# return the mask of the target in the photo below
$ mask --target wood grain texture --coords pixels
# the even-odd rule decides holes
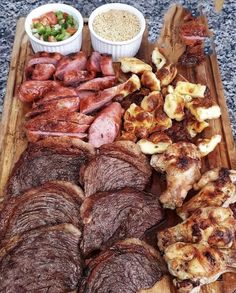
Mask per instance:
[[[21,84],[24,74],[24,66],[32,52],[27,37],[24,32],[24,17],[18,21],[7,87],[4,103],[4,108],[1,128],[0,143],[1,156],[0,157],[0,200],[5,185],[12,168],[27,144],[23,129],[24,123],[24,115],[28,111],[30,106],[22,103],[17,99],[17,88]],[[216,56],[214,55],[206,58],[205,62],[196,67],[188,69],[178,68],[180,72],[192,82],[207,84],[210,88],[213,99],[221,106],[222,116],[218,119],[210,121],[210,127],[203,132],[203,137],[209,137],[217,133],[222,135],[222,141],[215,151],[206,158],[203,163],[203,171],[212,167],[222,166],[236,169],[236,151],[230,125],[222,84]],[[181,7],[173,6],[168,13],[165,19],[165,23],[158,43],[172,62],[176,61],[183,50],[175,33],[178,26],[178,22],[182,19],[184,12]],[[220,281],[202,288],[202,293],[233,293],[236,289],[236,275],[232,274],[225,274]],[[175,291],[172,285],[172,280],[170,276],[166,276],[162,281],[157,284],[153,289],[147,290],[143,290],[142,293],[174,293]],[[148,34],[145,32],[140,50],[137,56],[147,62],[151,62],[151,53],[153,49],[157,44],[150,44],[147,38]],[[147,237],[148,242],[152,243],[156,243],[156,231],[164,227],[170,226],[175,224],[177,220],[174,212],[168,212],[166,221],[163,223]],[[89,54],[92,51],[88,28],[85,24],[83,35],[83,41],[82,50]],[[155,174],[153,178],[153,184],[151,190],[158,195],[163,188],[164,184],[159,175]]]

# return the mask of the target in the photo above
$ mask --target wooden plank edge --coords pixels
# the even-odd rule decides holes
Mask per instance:
[[[2,149],[7,130],[7,125],[6,121],[10,111],[14,93],[14,87],[12,86],[15,82],[16,76],[16,69],[20,52],[21,44],[21,40],[24,34],[24,24],[25,18],[21,17],[18,21],[17,23],[15,37],[16,35],[14,42],[12,50],[11,59],[9,70],[9,72],[6,89],[6,93],[4,99],[3,111],[2,116],[0,132],[0,154],[2,153]]]
[[[236,167],[236,149],[235,142],[233,136],[231,124],[229,116],[228,108],[225,97],[224,92],[223,83],[222,83],[220,71],[216,55],[214,54],[210,56],[211,67],[212,71],[213,78],[214,76],[215,90],[216,90],[218,103],[221,109],[222,115],[220,119],[222,119],[222,127],[224,136],[223,140],[225,141],[228,152],[231,168],[235,169]],[[223,119],[222,117],[224,117],[224,121]],[[223,98],[218,98],[221,97]]]

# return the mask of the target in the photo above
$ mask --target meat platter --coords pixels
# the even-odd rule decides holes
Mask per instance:
[[[3,194],[3,189],[13,168],[14,165],[27,145],[27,140],[23,131],[24,116],[31,108],[21,102],[16,98],[18,89],[24,78],[24,71],[25,65],[30,57],[31,49],[24,31],[24,18],[18,20],[18,22],[7,88],[1,125],[0,147],[1,151],[0,190],[0,194]],[[204,172],[209,169],[220,167],[232,169],[236,169],[236,152],[234,142],[231,131],[224,94],[215,52],[202,61],[198,66],[189,68],[178,66],[178,71],[191,82],[203,84],[207,84],[209,88],[214,101],[220,106],[222,114],[220,118],[209,121],[210,126],[201,134],[204,139],[216,134],[222,135],[222,142],[216,147],[214,151],[204,158],[201,171]],[[157,43],[163,46],[165,55],[174,62],[178,54],[179,43],[174,34],[172,28],[175,27],[186,12],[180,6],[173,6],[166,14],[161,35]],[[231,273],[227,273],[222,275],[216,282],[202,287],[201,292],[208,293],[217,292],[231,293],[236,290],[236,275]],[[172,211],[168,211],[165,216],[165,220],[158,226],[154,228],[146,234],[145,240],[156,248],[156,232],[164,228],[174,226],[177,222],[177,217]],[[138,57],[148,63],[151,63],[151,54],[156,45],[148,42],[146,32],[144,36]],[[176,292],[169,277],[165,276],[161,281],[157,283],[156,287],[149,290],[142,290],[143,293],[162,292]],[[159,196],[165,187],[165,180],[160,179],[160,175],[154,172],[152,179],[151,192]],[[83,40],[82,51],[89,55],[92,51],[88,28],[86,25],[83,32]],[[69,227],[64,227],[64,231],[70,231]]]

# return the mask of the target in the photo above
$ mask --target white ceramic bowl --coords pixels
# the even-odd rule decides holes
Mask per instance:
[[[71,53],[80,51],[82,42],[83,18],[79,11],[71,6],[64,4],[56,3],[58,4],[47,4],[39,7],[30,12],[26,18],[25,23],[25,30],[30,40],[34,52],[44,51],[49,52],[58,52],[65,55]],[[32,34],[31,27],[32,23],[32,19],[39,17],[45,13],[52,11],[60,11],[68,13],[73,16],[78,24],[78,29],[76,33],[67,39],[63,41],[57,42],[46,42],[38,39]]]
[[[95,9],[92,13],[89,18],[89,27],[92,45],[94,50],[103,53],[107,53],[112,55],[114,61],[118,61],[119,58],[124,57],[132,57],[137,54],[141,44],[143,34],[145,30],[146,22],[145,24],[145,19],[142,13],[138,10],[132,6],[124,4],[116,3],[106,4]],[[103,12],[108,11],[112,9],[117,10],[123,10],[127,11],[136,15],[140,22],[140,30],[138,34],[133,38],[129,40],[125,41],[117,42],[107,40],[95,33],[93,26],[93,22],[95,17]]]

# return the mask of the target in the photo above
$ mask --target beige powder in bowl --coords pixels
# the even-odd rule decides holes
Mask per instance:
[[[96,34],[103,38],[107,40],[116,42],[125,41],[129,40],[135,37],[139,32],[141,28],[140,23],[136,15],[124,10],[118,10],[112,9],[102,13],[96,16],[93,22],[93,28]]]

